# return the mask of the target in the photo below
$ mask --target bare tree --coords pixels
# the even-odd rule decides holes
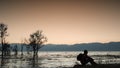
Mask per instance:
[[[18,46],[16,44],[13,49],[15,57],[17,57],[18,53]]]
[[[30,34],[30,36],[29,40],[24,40],[30,45],[28,46],[32,47],[33,53],[33,55],[37,55],[38,54],[38,50],[45,45],[42,44],[46,42],[47,42],[47,38],[41,33],[43,32],[39,30],[34,33]]]
[[[2,48],[1,47],[2,51],[2,57],[3,55],[3,44],[4,46],[6,36],[9,36],[7,34],[7,30],[8,28],[6,27],[8,26],[2,23],[0,23],[0,35]]]

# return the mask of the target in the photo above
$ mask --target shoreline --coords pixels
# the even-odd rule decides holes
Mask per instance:
[[[84,66],[80,65],[74,65],[74,67],[70,67],[71,68],[120,68],[120,64],[99,64],[94,66],[92,65],[88,65]],[[68,68],[69,68],[69,67],[68,67]]]

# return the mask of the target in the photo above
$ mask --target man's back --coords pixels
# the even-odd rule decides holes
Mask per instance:
[[[86,50],[84,50],[84,54],[81,54],[81,53],[77,56],[77,60],[81,62],[82,65],[86,65],[89,61],[92,65],[96,64],[92,58],[87,55],[88,53],[88,51]]]

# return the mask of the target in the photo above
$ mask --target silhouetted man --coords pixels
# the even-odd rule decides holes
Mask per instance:
[[[96,65],[96,64],[92,58],[87,55],[88,53],[88,51],[86,50],[84,50],[84,54],[81,54],[81,53],[77,56],[77,60],[81,62],[82,65],[86,65],[89,61],[92,65]]]

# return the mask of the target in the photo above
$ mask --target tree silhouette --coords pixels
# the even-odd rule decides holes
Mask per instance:
[[[41,45],[46,42],[47,42],[47,38],[43,35],[41,30],[38,30],[34,33],[30,34],[30,36],[29,40],[25,40],[28,44],[31,48],[32,46],[33,54],[33,55],[37,55],[38,54],[38,50],[45,45]]]
[[[0,23],[0,35],[2,48],[1,47],[2,55],[3,57],[3,49],[4,51],[3,46],[5,43],[5,39],[7,35],[8,37],[7,33],[7,29],[9,28],[6,27],[8,26],[2,23]]]
[[[23,45],[25,44],[21,44],[21,57],[23,57]]]
[[[18,46],[16,44],[13,49],[15,57],[17,57],[18,51]]]
[[[3,50],[3,55],[5,56],[7,56],[5,55],[10,56],[10,52],[11,51],[10,47],[11,49],[10,44],[6,43],[4,43]]]

